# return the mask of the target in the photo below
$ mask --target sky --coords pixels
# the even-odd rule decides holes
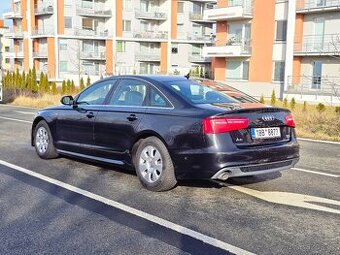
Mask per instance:
[[[0,19],[3,19],[2,14],[7,11],[11,8],[11,0],[0,0]],[[7,24],[8,26],[12,23],[8,20],[4,22],[6,22],[6,26]]]

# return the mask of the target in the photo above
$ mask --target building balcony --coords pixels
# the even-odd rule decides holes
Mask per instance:
[[[10,39],[23,39],[24,37],[24,35],[22,31],[16,31],[14,32],[9,32],[4,34],[4,37]]]
[[[167,20],[167,14],[164,12],[159,11],[157,10],[149,11],[135,10],[135,17],[136,19],[153,20],[163,21]]]
[[[94,9],[86,8],[79,6],[78,6],[76,10],[77,15],[87,17],[105,18],[111,18],[112,16],[112,12],[110,9],[106,9],[106,11],[104,8],[96,7]]]
[[[177,36],[177,40],[186,41],[188,41],[200,43],[213,43],[214,39],[215,38],[209,35],[202,34],[196,33],[178,33]]]
[[[235,1],[229,1],[227,7],[210,9],[204,11],[204,17],[203,15],[204,20],[217,21],[239,20],[246,19],[251,19],[253,16],[253,9],[252,0],[237,0]]]
[[[105,52],[81,52],[80,55],[80,59],[85,60],[106,60],[106,56]]]
[[[133,38],[142,39],[159,40],[164,40],[168,39],[168,32],[166,31],[147,31],[139,32],[135,31],[134,33],[133,31]]]
[[[161,56],[160,51],[149,51],[151,52],[146,52],[136,53],[135,55],[136,61],[145,62],[160,62],[161,58]]]
[[[51,3],[43,3],[45,4],[36,5],[34,11],[35,16],[50,15],[52,15],[54,13],[53,4]]]
[[[18,59],[23,59],[24,57],[24,52],[22,51],[18,51],[20,52],[15,52],[13,56],[13,58]]]
[[[228,44],[224,46],[218,46],[204,47],[203,50],[203,56],[208,57],[250,57],[251,55],[251,45],[250,41],[245,41],[237,42],[235,41],[226,43]]]
[[[297,0],[296,11],[298,13],[307,13],[326,12],[335,11],[340,9],[340,0]]]
[[[314,35],[304,36],[302,42],[295,42],[294,49],[294,55],[299,56],[316,56],[335,55],[339,55],[340,53],[340,34],[328,34],[326,35]]]
[[[305,75],[300,76],[288,76],[287,83],[288,81],[288,89],[284,92],[305,95],[333,95],[337,98],[337,92],[340,91],[340,80],[339,76],[321,76]]]
[[[95,39],[106,39],[109,37],[109,33],[108,30],[97,30],[82,28],[84,29],[65,29],[65,35],[68,35],[78,37],[82,37],[86,38],[88,37],[92,38],[95,37]]]
[[[10,10],[4,13],[3,14],[3,18],[6,19],[22,19],[23,17],[20,10]]]
[[[205,57],[200,54],[193,54],[189,56],[188,61],[192,63],[209,63],[211,62],[211,58],[209,57]]]
[[[32,37],[37,38],[42,37],[46,37],[53,36],[54,34],[54,29],[52,28],[38,28],[40,27],[36,28],[32,31]]]
[[[189,17],[190,21],[198,23],[214,23],[214,21],[210,20],[205,20],[203,14],[199,13],[190,12],[189,15]]]
[[[46,50],[41,50],[39,51],[33,52],[33,58],[37,58],[35,59],[42,58],[48,58],[48,54]]]

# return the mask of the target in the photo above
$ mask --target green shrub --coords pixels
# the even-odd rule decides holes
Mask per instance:
[[[284,98],[283,103],[283,107],[287,108],[288,106],[288,98],[286,98],[288,97]]]
[[[88,88],[91,84],[91,80],[89,75],[87,78],[86,88],[87,86]]]
[[[275,106],[276,102],[276,97],[274,89],[272,92],[271,99],[271,105],[274,106]]]
[[[56,84],[56,82],[52,82],[51,85],[51,93],[54,95],[56,95],[58,92]]]
[[[67,92],[67,87],[66,89],[67,84],[66,86],[66,82],[67,81],[63,80],[62,85],[62,93],[64,96]]]
[[[79,89],[82,91],[85,87],[84,83],[84,79],[82,78],[81,77],[80,82]]]
[[[303,112],[306,112],[307,110],[307,103],[308,102],[304,101],[303,106]]]
[[[259,103],[263,103],[264,105],[265,101],[263,94],[262,94],[259,101],[261,102]]]
[[[340,106],[336,106],[335,109],[336,114],[340,115]]]
[[[324,112],[326,109],[325,105],[321,103],[319,103],[316,107],[317,111],[320,113]]]
[[[294,97],[291,99],[290,106],[290,107],[293,111],[294,110],[296,105],[296,101]]]

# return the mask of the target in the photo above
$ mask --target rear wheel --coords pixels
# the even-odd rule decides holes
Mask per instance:
[[[34,133],[34,144],[36,151],[40,158],[47,159],[57,158],[58,154],[54,146],[52,137],[48,124],[43,120],[36,125]]]
[[[149,137],[141,141],[139,146],[134,156],[134,163],[137,174],[143,186],[152,191],[164,191],[172,189],[177,183],[174,172],[174,167],[171,158],[167,149],[160,139],[154,137]]]

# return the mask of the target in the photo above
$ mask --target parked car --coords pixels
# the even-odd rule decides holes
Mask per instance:
[[[292,168],[299,160],[299,146],[296,139],[294,120],[289,110],[263,105],[252,97],[250,102],[245,103],[237,97],[219,92],[196,81],[177,76],[114,76],[95,83],[75,96],[64,96],[61,100],[62,105],[42,110],[37,114],[32,126],[31,142],[39,156],[44,159],[50,159],[64,155],[122,166],[136,171],[141,183],[148,189],[154,191],[164,191],[173,188],[179,179],[212,179],[225,180],[232,177],[260,175]],[[223,86],[211,80],[211,84]]]

